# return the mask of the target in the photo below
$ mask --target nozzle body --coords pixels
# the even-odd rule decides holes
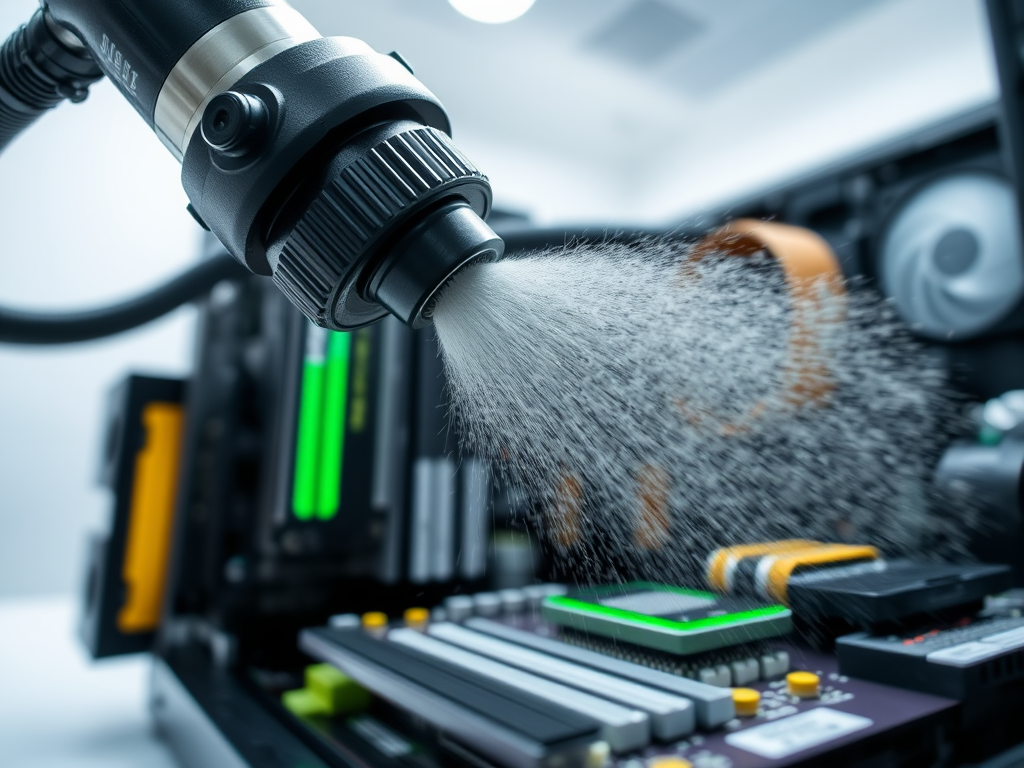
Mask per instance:
[[[351,330],[392,312],[413,327],[430,322],[430,307],[439,289],[459,267],[478,259],[500,259],[504,244],[484,222],[492,203],[488,179],[451,143],[449,119],[439,101],[414,76],[401,56],[380,54],[353,38],[324,38],[293,8],[276,0],[47,0],[45,11],[52,25],[90,54],[182,164],[182,181],[194,214],[250,271],[271,277],[296,306],[319,326]]]

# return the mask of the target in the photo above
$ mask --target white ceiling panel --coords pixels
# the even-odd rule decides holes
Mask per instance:
[[[450,111],[456,138],[492,179],[498,203],[531,211],[540,221],[573,220],[657,222],[729,198],[910,128],[991,100],[996,92],[981,0],[539,0],[522,18],[508,24],[486,25],[464,18],[444,0],[292,0],[323,33],[359,36],[381,51],[399,50]]]

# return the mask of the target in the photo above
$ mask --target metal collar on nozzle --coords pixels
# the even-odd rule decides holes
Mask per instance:
[[[504,243],[464,201],[456,200],[447,203],[422,218],[403,239],[392,248],[389,255],[370,280],[369,290],[372,296],[406,324],[415,329],[431,324],[434,306],[443,288],[459,270],[471,263],[498,260],[504,253]]]

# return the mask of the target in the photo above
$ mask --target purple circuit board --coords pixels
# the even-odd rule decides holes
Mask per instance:
[[[773,768],[800,763],[851,744],[894,731],[912,723],[941,722],[958,704],[953,700],[847,677],[839,674],[836,656],[783,642],[773,642],[768,647],[789,652],[791,669],[813,672],[819,676],[821,696],[813,699],[801,699],[787,694],[785,679],[754,682],[744,686],[761,691],[761,702],[757,716],[736,718],[713,732],[699,732],[684,740],[671,744],[655,744],[639,753],[614,757],[612,764],[618,768],[646,768],[651,757],[678,756],[691,762],[695,768]],[[520,617],[505,617],[495,620],[513,627],[556,639],[562,633],[559,627],[535,619],[526,614]]]
[[[757,647],[765,652],[785,651],[789,657],[789,669],[811,672],[819,677],[818,696],[801,699],[788,693],[785,675],[744,684],[762,694],[755,716],[737,717],[712,730],[700,730],[674,743],[655,743],[638,752],[612,755],[606,768],[658,768],[659,758],[680,757],[695,768],[781,768],[785,766],[825,766],[846,765],[845,758],[856,752],[859,763],[870,764],[874,756],[885,754],[899,764],[931,764],[946,729],[955,722],[957,701],[840,675],[836,656],[780,640],[764,642]],[[380,700],[370,711],[354,717],[307,722],[308,726],[353,764],[391,766],[395,768],[440,768],[447,763],[396,727],[390,706]],[[491,620],[546,638],[560,639],[563,630],[528,613]],[[352,754],[367,750],[358,761]]]

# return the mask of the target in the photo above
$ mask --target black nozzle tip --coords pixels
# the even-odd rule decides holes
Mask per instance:
[[[500,259],[504,251],[504,242],[465,201],[459,199],[444,204],[421,218],[417,224],[398,241],[369,280],[368,294],[413,329],[423,327],[432,323],[433,310],[443,288],[457,272],[469,264]]]

